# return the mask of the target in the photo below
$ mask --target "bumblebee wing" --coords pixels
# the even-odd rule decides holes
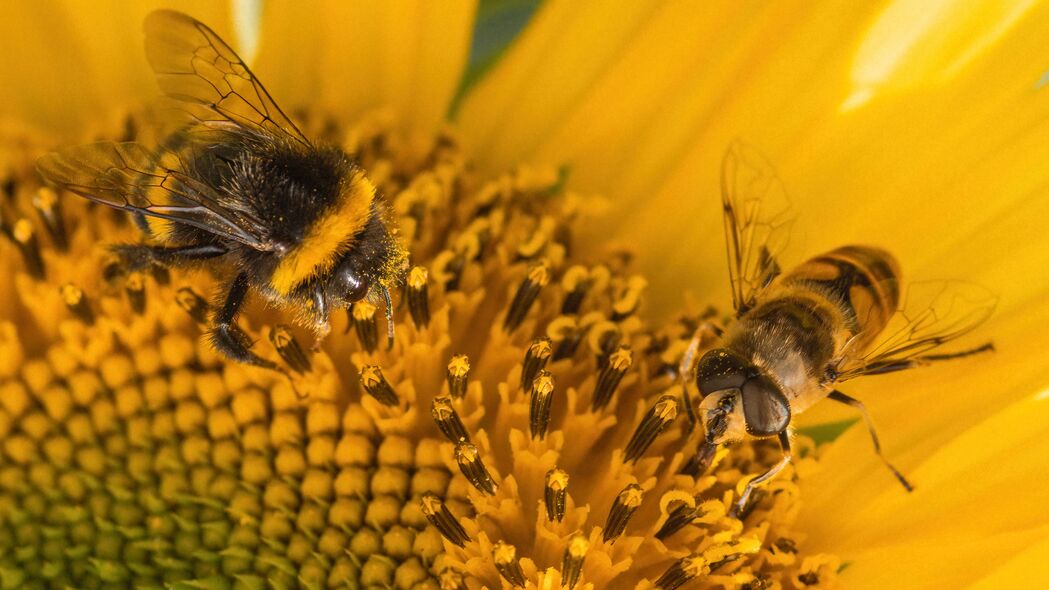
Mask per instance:
[[[223,205],[223,200],[216,190],[185,173],[186,165],[172,152],[158,154],[134,142],[98,142],[74,147],[45,155],[37,161],[37,167],[42,176],[55,185],[110,207],[190,225],[222,237],[232,239],[259,250],[273,250],[275,245],[267,238],[264,226],[244,211],[233,210]],[[175,163],[170,168],[158,162]]]
[[[221,129],[230,125],[283,136],[309,147],[310,142],[284,113],[238,55],[211,28],[184,14],[170,10],[157,10],[147,16],[144,23],[146,53],[162,91],[180,111],[185,123],[202,125],[206,128]]]
[[[790,203],[782,183],[768,159],[755,148],[737,139],[730,146],[723,159],[721,173],[721,186],[724,224],[734,309],[740,314],[752,307],[759,292],[781,272],[776,258],[786,246],[792,221]]]
[[[946,343],[969,333],[989,318],[997,304],[997,297],[983,286],[963,281],[930,281],[913,283],[908,288],[904,303],[887,325],[884,337],[860,358],[841,371],[839,380],[883,372],[887,368],[920,356]]]

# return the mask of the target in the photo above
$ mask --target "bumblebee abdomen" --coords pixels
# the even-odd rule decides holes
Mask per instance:
[[[841,247],[813,258],[794,269],[782,278],[782,284],[810,289],[826,297],[841,310],[850,331],[857,339],[853,344],[856,350],[862,350],[869,346],[886,325],[898,307],[900,294],[899,287],[899,264],[888,251],[869,246],[853,245]]]

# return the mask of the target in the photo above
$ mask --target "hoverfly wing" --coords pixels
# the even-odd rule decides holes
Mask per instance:
[[[271,250],[274,246],[267,237],[264,227],[241,211],[234,211],[222,205],[222,199],[213,188],[193,178],[184,172],[185,167],[177,156],[169,152],[158,154],[135,142],[101,142],[73,147],[45,155],[37,161],[38,172],[54,185],[78,194],[88,199],[114,208],[196,227],[222,237],[232,239],[259,250]],[[179,168],[169,168],[158,164],[162,162],[179,162]]]
[[[308,147],[310,142],[284,113],[238,55],[208,26],[184,14],[170,10],[157,10],[147,16],[144,23],[146,53],[162,91],[179,106],[183,126],[200,126],[204,129],[224,129],[232,124],[239,127],[287,137]]]
[[[776,258],[786,246],[792,221],[791,209],[785,188],[768,159],[755,148],[735,139],[728,149],[722,162],[721,186],[724,224],[734,309],[740,314],[752,307],[758,295],[781,271]]]
[[[908,287],[904,302],[883,332],[883,338],[860,357],[844,367],[839,376],[840,380],[871,374],[877,374],[917,358],[974,330],[990,317],[997,304],[997,297],[983,286],[965,281],[929,281],[911,283]]]

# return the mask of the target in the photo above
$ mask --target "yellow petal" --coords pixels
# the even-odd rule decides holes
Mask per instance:
[[[256,71],[279,101],[291,110],[307,107],[331,114],[345,121],[367,109],[393,106],[409,128],[426,132],[435,129],[444,118],[466,64],[476,6],[473,0],[436,3],[416,0],[400,0],[393,2],[317,2],[306,7],[297,2],[275,1],[265,3]]]
[[[651,291],[657,310],[675,309],[687,288],[707,300],[726,301],[725,276],[717,176],[720,159],[731,139],[740,136],[762,149],[779,168],[798,214],[798,229],[786,265],[845,242],[876,242],[897,252],[909,277],[951,277],[972,269],[956,257],[949,268],[941,265],[960,244],[980,244],[985,221],[1039,197],[1040,169],[1049,154],[1049,89],[1037,87],[1045,65],[1026,56],[1040,53],[1041,33],[1049,23],[1049,5],[1022,5],[1004,10],[994,1],[938,10],[936,23],[902,27],[899,2],[851,3],[836,6],[774,3],[758,8],[732,3],[669,2],[654,8],[637,3],[625,14],[554,1],[547,3],[510,52],[464,101],[460,121],[468,137],[494,169],[523,158],[571,166],[571,184],[611,195],[614,203],[603,222],[589,225],[581,244],[611,234],[639,249],[639,263],[654,279]],[[872,59],[893,29],[901,31],[891,64],[872,67]],[[861,105],[849,99],[862,91],[868,95]]]
[[[1049,499],[1049,490],[1037,483],[1049,476],[1045,458],[1049,452],[1049,370],[1035,358],[1049,343],[1049,336],[1031,327],[1049,321],[1049,303],[1044,302],[1009,315],[989,325],[999,349],[997,354],[911,372],[878,382],[879,395],[870,379],[864,385],[872,394],[863,397],[881,419],[880,433],[886,454],[915,484],[916,490],[908,495],[874,457],[865,428],[856,426],[831,445],[820,461],[820,471],[802,480],[806,502],[798,523],[810,536],[806,550],[832,549],[851,565],[842,573],[848,587],[879,587],[891,583],[890,572],[908,571],[907,587],[955,587],[975,581],[1045,537],[1049,524],[1044,508]],[[921,554],[921,567],[913,559]]]
[[[5,58],[0,65],[0,117],[17,120],[49,131],[68,134],[82,131],[83,127],[112,116],[117,107],[147,100],[158,93],[142,47],[142,20],[149,11],[163,7],[177,8],[203,21],[231,41],[229,9],[225,3],[196,0],[185,2],[155,0],[80,2],[76,0],[64,0],[53,2],[15,2],[4,4],[4,18],[0,20],[0,52]]]

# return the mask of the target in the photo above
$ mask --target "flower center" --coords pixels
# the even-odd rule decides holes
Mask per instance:
[[[238,329],[258,354],[279,364],[281,372],[249,367],[220,358],[202,337],[215,305],[205,297],[219,285],[210,272],[160,267],[129,275],[110,259],[104,245],[142,239],[128,218],[75,197],[40,188],[30,162],[41,149],[23,140],[6,177],[0,268],[6,277],[0,321],[0,587],[330,588],[387,587],[414,589],[502,587],[675,588],[698,583],[754,588],[831,585],[839,562],[829,555],[802,556],[791,523],[800,499],[790,472],[760,490],[740,520],[727,513],[742,484],[777,460],[775,444],[741,444],[718,452],[709,471],[694,477],[680,473],[698,446],[676,369],[700,314],[685,314],[680,322],[656,327],[641,319],[646,283],[622,252],[591,260],[577,257],[571,231],[589,198],[566,189],[562,171],[522,166],[491,179],[477,173],[451,131],[426,141],[409,140],[385,115],[374,115],[347,129],[323,128],[355,158],[391,209],[412,265],[394,302],[397,337],[391,350],[384,347],[381,302],[362,301],[333,319],[333,332],[315,348],[299,343],[310,334],[295,324],[295,310],[248,309]],[[796,444],[803,463],[815,454],[802,438]]]

